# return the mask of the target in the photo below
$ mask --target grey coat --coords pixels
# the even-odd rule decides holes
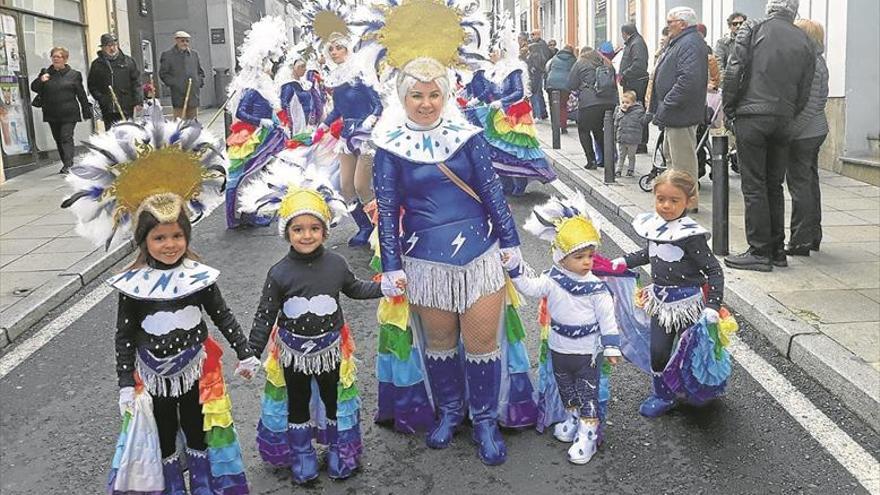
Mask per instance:
[[[183,108],[188,79],[192,78],[192,83],[187,107],[200,107],[200,89],[204,84],[205,73],[201,66],[198,52],[193,49],[182,51],[175,46],[161,54],[159,76],[161,80],[171,91],[172,107],[177,108]]]
[[[636,102],[629,108],[627,112],[622,112],[620,105],[616,108],[614,119],[616,142],[623,144],[640,144],[642,140],[643,126],[645,122],[646,113],[642,103]]]
[[[797,114],[791,124],[790,131],[792,139],[805,139],[828,135],[829,129],[825,110],[829,89],[829,75],[825,60],[817,46],[817,53],[814,76],[812,81],[808,100],[803,110]]]

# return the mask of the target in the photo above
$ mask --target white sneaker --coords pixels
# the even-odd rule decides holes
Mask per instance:
[[[569,411],[565,411],[568,415],[567,419],[562,422],[558,423],[554,426],[554,437],[559,441],[568,443],[572,442],[577,433],[578,423],[578,415],[577,411]]]
[[[577,434],[572,445],[568,451],[568,459],[571,463],[581,465],[588,463],[596,452],[598,445],[598,422],[592,421],[588,422],[584,421],[579,421]]]

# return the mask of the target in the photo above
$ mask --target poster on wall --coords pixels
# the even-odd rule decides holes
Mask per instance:
[[[3,150],[7,155],[25,154],[30,152],[30,145],[27,134],[27,128],[24,109],[25,100],[21,97],[20,88],[17,77],[13,75],[2,75],[0,79],[0,138],[2,138]]]
[[[3,15],[0,18],[2,21],[2,29],[3,33],[16,34],[16,25],[14,17],[7,15]]]
[[[5,52],[7,60],[6,64],[10,72],[16,72],[21,70],[20,65],[20,54],[16,35],[9,34],[5,34]]]

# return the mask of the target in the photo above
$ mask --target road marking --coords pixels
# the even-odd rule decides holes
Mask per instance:
[[[880,494],[880,463],[838,426],[771,365],[734,334],[729,347],[732,356],[774,399],[796,421],[860,483],[869,493]],[[633,252],[641,247],[594,208],[588,204],[590,217],[601,222],[603,236],[609,238],[625,252]],[[569,198],[575,191],[567,185],[558,180],[550,183],[556,190]],[[649,274],[651,267],[645,267]]]
[[[3,378],[34,353],[50,341],[101,301],[114,290],[109,284],[102,284],[95,289],[59,316],[48,325],[20,344],[0,359],[0,379]]]

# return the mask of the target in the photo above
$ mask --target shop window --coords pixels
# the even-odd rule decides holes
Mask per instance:
[[[7,6],[16,7],[36,13],[45,15],[79,22],[83,22],[81,4],[81,0],[0,0],[0,5]]]

